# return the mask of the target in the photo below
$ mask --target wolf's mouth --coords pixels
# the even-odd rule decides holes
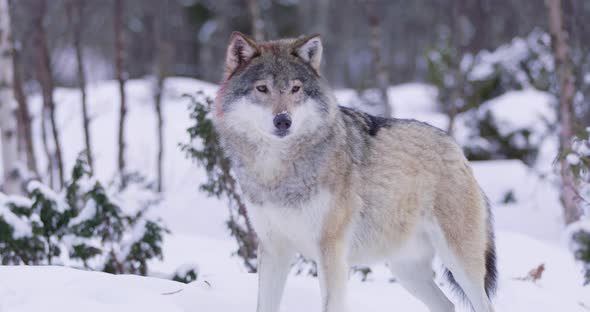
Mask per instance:
[[[278,129],[276,130],[275,130],[274,134],[279,137],[281,138],[287,136],[289,134],[289,130],[287,129]]]

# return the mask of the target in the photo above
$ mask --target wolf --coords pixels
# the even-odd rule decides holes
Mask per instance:
[[[222,145],[244,195],[252,224],[259,238],[258,263],[259,286],[257,312],[278,312],[292,258],[298,253],[317,262],[323,312],[347,312],[347,282],[350,266],[385,262],[401,284],[433,312],[454,311],[454,305],[434,282],[433,259],[437,254],[445,267],[450,281],[476,312],[493,312],[490,299],[496,287],[495,243],[489,206],[461,149],[455,141],[441,130],[420,121],[377,117],[353,109],[338,106],[332,91],[320,71],[323,47],[320,35],[264,42],[257,42],[243,34],[234,31],[228,44],[222,83],[215,100],[212,116]]]

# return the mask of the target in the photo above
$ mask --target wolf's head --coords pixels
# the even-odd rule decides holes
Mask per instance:
[[[322,54],[322,43],[319,35],[265,42],[257,42],[238,32],[233,32],[227,51],[223,82],[216,99],[215,116],[217,121],[233,133],[241,133],[248,137],[255,136],[266,141],[277,142],[308,136],[329,123],[335,106],[326,83],[320,76],[320,65]]]

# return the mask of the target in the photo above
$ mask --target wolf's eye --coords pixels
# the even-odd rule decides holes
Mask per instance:
[[[291,91],[293,92],[291,93],[295,93],[298,92],[300,90],[300,86],[293,86]]]
[[[262,93],[266,93],[268,92],[268,88],[264,85],[258,85],[260,86],[256,86],[257,91],[261,92]]]

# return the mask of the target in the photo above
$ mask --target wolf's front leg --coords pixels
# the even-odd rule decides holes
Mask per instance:
[[[285,284],[290,268],[290,262],[293,254],[288,246],[283,242],[267,240],[260,242],[258,252],[258,268],[259,284],[258,297],[257,312],[278,312]]]
[[[320,283],[320,287],[322,296],[322,312],[343,312],[347,311],[347,287],[349,268],[346,262],[346,255],[344,243],[332,241],[326,244],[322,244],[321,256],[318,262],[318,275]]]

